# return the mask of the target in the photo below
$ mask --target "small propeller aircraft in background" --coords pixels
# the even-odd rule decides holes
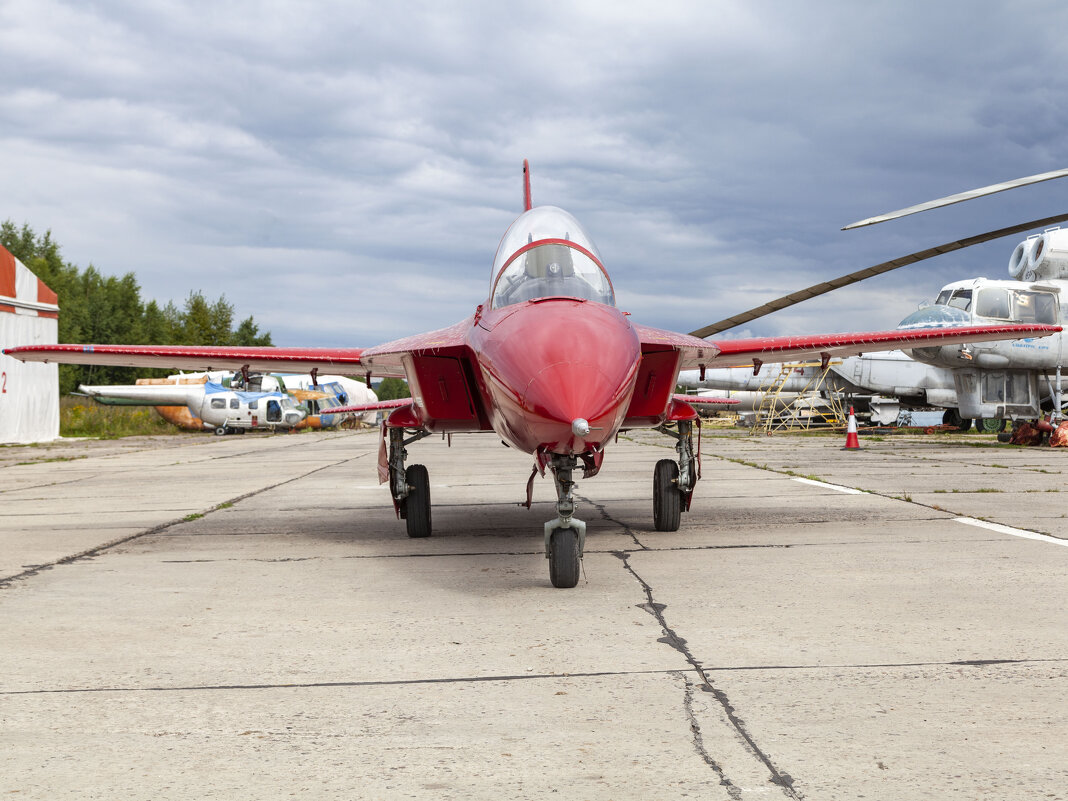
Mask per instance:
[[[411,399],[351,405],[338,411],[392,410],[384,422],[379,473],[411,538],[431,535],[430,483],[425,466],[407,463],[409,445],[433,433],[493,432],[509,446],[533,456],[535,466],[527,485],[528,507],[535,475],[550,470],[557,493],[556,514],[542,529],[551,582],[555,587],[573,587],[578,582],[586,525],[575,517],[575,470],[590,479],[600,470],[606,451],[622,429],[652,428],[674,439],[677,458],[659,460],[653,474],[653,520],[656,530],[677,531],[683,511],[689,510],[699,473],[692,429],[698,418],[691,396],[674,395],[679,370],[814,358],[824,361],[865,351],[1049,335],[1061,329],[1053,324],[986,324],[959,327],[758,338],[713,341],[638,324],[615,305],[615,290],[593,240],[574,217],[558,207],[532,205],[528,165],[524,161],[523,212],[504,233],[493,262],[488,297],[469,317],[447,328],[369,348],[279,348],[110,345],[51,345],[10,348],[4,353],[25,360],[125,366],[310,371],[406,377]]]

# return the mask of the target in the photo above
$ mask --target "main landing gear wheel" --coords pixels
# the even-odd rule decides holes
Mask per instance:
[[[226,426],[217,426],[214,430],[214,434],[217,436],[223,436],[227,434],[228,430]]]
[[[571,528],[557,528],[550,534],[549,553],[549,563],[550,579],[553,586],[557,588],[574,588],[578,583],[580,567],[579,549],[577,532]]]
[[[943,419],[943,424],[957,427],[960,431],[965,432],[969,431],[972,427],[972,419],[962,417],[958,409],[954,408],[949,408],[944,412]]]
[[[653,492],[654,525],[657,531],[676,531],[680,528],[682,496],[678,489],[679,468],[677,463],[669,458],[658,461],[654,469]]]
[[[405,480],[409,488],[409,493],[405,501],[407,533],[410,538],[422,538],[429,537],[431,533],[431,508],[429,479],[427,468],[422,465],[411,465],[405,471]]]
[[[1007,421],[1002,419],[992,418],[978,418],[975,422],[977,430],[983,433],[998,433],[1005,430]]]

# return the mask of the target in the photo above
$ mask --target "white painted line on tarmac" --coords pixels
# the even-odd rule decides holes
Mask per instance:
[[[848,494],[864,494],[862,490],[804,478],[796,477],[792,480],[805,484],[837,491]]]
[[[1000,524],[988,522],[968,517],[956,517],[955,521],[961,523],[991,530],[996,532],[1029,539],[1041,541],[1063,546],[1068,546],[1068,540],[1058,538],[1052,536],[1015,528]]]

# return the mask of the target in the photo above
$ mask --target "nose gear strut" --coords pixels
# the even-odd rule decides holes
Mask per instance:
[[[551,583],[557,588],[570,588],[577,585],[585,541],[586,523],[573,517],[575,505],[572,492],[575,483],[572,479],[572,472],[579,464],[575,456],[554,454],[550,465],[558,498],[556,505],[557,518],[544,524],[546,557],[549,561]]]

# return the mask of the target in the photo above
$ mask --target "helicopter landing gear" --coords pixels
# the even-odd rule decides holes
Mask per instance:
[[[960,431],[965,432],[969,431],[972,427],[972,418],[963,418],[957,408],[948,408],[943,415],[943,424],[959,428]]]
[[[559,588],[573,588],[578,584],[587,524],[573,517],[574,507],[572,471],[578,466],[576,457],[553,454],[551,468],[558,497],[556,505],[557,518],[544,524],[546,558],[549,560],[550,580],[553,586]]]

